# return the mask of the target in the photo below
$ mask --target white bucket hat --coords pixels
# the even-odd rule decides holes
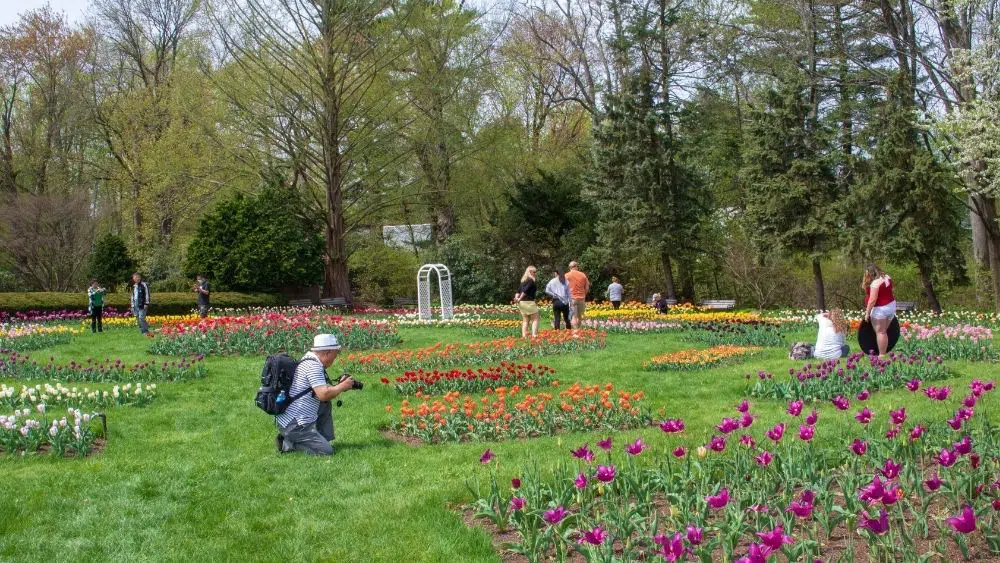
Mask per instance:
[[[321,351],[339,350],[343,347],[338,343],[336,336],[331,334],[319,334],[314,337],[313,347],[310,349],[314,352]]]

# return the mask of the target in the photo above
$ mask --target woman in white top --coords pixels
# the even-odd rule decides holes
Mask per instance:
[[[608,287],[606,293],[614,309],[618,310],[623,299],[623,287],[620,283],[618,277],[614,276],[612,278],[612,282]]]
[[[849,355],[849,347],[845,342],[845,338],[850,325],[844,318],[841,309],[834,309],[827,313],[821,313],[816,315],[815,319],[819,326],[816,344],[813,352],[813,356],[820,359],[835,359]]]

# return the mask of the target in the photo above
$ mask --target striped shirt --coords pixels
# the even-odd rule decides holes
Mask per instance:
[[[308,389],[319,387],[327,384],[325,368],[316,355],[312,352],[307,352],[300,361],[294,375],[290,391],[289,401],[293,397]],[[289,405],[286,411],[277,417],[278,423],[283,429],[294,422],[299,425],[304,426],[314,423],[317,419],[320,402],[314,393],[307,393]]]

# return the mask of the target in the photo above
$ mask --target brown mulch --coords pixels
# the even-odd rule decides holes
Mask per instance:
[[[382,435],[386,438],[390,440],[403,443],[411,447],[419,447],[424,445],[424,442],[418,438],[413,436],[406,436],[396,431],[387,429],[381,431]]]

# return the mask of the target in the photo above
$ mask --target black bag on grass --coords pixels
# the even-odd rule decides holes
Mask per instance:
[[[258,391],[255,400],[256,405],[265,412],[271,415],[278,415],[284,413],[293,402],[314,391],[309,388],[294,396],[290,395],[290,390],[293,382],[295,371],[299,362],[283,353],[267,356],[261,376],[261,386]]]

